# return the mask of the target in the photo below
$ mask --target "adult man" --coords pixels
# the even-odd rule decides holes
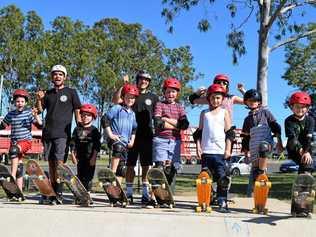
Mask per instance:
[[[136,115],[137,127],[135,140],[134,145],[130,150],[128,154],[127,165],[126,179],[127,195],[131,204],[133,201],[133,183],[135,174],[134,172],[134,168],[136,165],[138,157],[139,156],[140,161],[142,168],[142,204],[145,206],[152,206],[152,201],[149,194],[149,184],[147,178],[147,174],[149,169],[152,164],[152,150],[153,128],[153,121],[152,121],[154,109],[155,106],[158,101],[158,96],[150,92],[149,89],[151,78],[150,74],[144,71],[139,71],[136,76],[136,84],[140,93],[135,102],[133,106],[133,109]],[[120,88],[115,94],[113,98],[113,103],[122,103],[121,92],[122,88]]]
[[[46,109],[46,114],[42,137],[44,148],[44,156],[47,161],[48,159],[50,179],[57,196],[58,203],[62,203],[62,185],[56,182],[57,175],[56,171],[57,165],[66,162],[68,156],[69,142],[71,135],[71,125],[74,112],[77,123],[80,122],[80,111],[81,103],[76,90],[66,87],[64,83],[67,77],[67,71],[65,67],[61,65],[56,65],[52,67],[51,74],[52,82],[54,87],[46,92],[40,91],[37,92],[37,100],[36,104],[39,111],[42,111]]]

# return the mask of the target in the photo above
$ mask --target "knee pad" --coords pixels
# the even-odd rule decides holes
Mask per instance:
[[[301,146],[299,142],[296,138],[291,138],[293,139],[288,139],[287,144],[287,146],[286,146],[288,150],[288,152],[292,152],[297,153],[298,149],[299,151],[300,146]]]
[[[15,145],[11,145],[9,151],[9,155],[11,159],[17,158],[20,153],[20,149],[19,146]]]
[[[270,144],[267,142],[264,141],[260,143],[259,146],[259,157],[261,157],[265,158],[271,155],[271,153],[272,149],[271,144]]]
[[[229,188],[231,180],[229,176],[225,176],[221,177],[218,181],[218,184],[219,188],[223,191],[227,191]]]
[[[18,164],[16,175],[16,178],[20,178],[23,177],[24,167],[22,163]]]
[[[113,152],[123,153],[127,151],[126,146],[120,142],[116,142],[112,144],[112,148]]]
[[[156,161],[158,162],[155,162],[154,168],[158,168],[163,170],[164,168],[164,162],[160,161]]]
[[[120,160],[116,171],[116,176],[125,177],[126,175],[126,171],[127,167],[126,166],[126,162],[124,160]]]
[[[253,173],[253,180],[255,181],[258,176],[262,174],[264,174],[264,170],[258,168],[254,168]]]

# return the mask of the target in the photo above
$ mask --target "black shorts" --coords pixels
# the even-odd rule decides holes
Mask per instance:
[[[128,153],[127,166],[136,166],[137,160],[139,155],[141,166],[152,166],[152,147],[153,141],[152,143],[152,138],[144,139],[137,139],[136,137],[133,148],[130,149]]]

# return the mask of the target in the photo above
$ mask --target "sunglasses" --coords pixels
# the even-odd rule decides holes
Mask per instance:
[[[230,84],[226,81],[221,80],[217,80],[213,82],[215,83],[213,84],[221,84],[227,86]]]

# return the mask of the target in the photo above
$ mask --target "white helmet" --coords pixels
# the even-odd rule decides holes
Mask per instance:
[[[54,65],[51,70],[51,74],[52,73],[56,71],[60,71],[64,73],[65,77],[67,77],[67,72],[66,68],[62,65]]]

